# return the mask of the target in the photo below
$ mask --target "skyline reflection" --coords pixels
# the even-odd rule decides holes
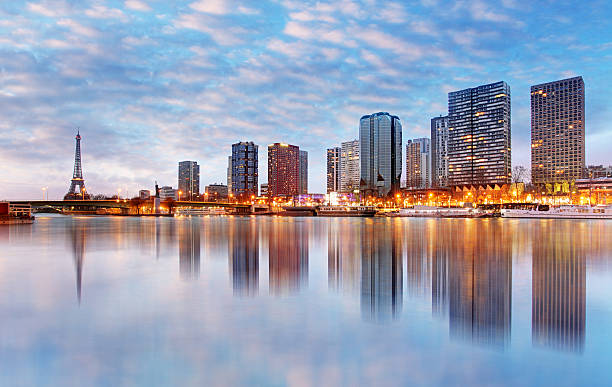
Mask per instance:
[[[438,243],[450,243],[451,258],[449,262],[449,325],[451,337],[501,348],[506,347],[510,341],[511,327],[512,267],[512,247],[507,225],[494,220],[492,221],[459,223],[451,222],[446,238],[442,238]]]
[[[200,270],[200,245],[201,227],[199,218],[193,218],[189,217],[180,220],[178,227],[179,268],[180,275],[182,279],[187,280],[195,279],[199,278]]]
[[[229,250],[228,254],[230,274],[232,279],[232,284],[234,295],[243,296],[254,296],[258,294],[259,284],[259,230],[255,221],[251,218],[244,219],[238,218],[229,221]]]
[[[584,235],[582,230],[573,228],[571,223],[557,224],[553,230],[550,224],[545,223],[537,229],[535,237],[538,242],[533,244],[532,267],[532,341],[534,346],[547,347],[552,349],[573,352],[582,352],[585,343],[586,301],[586,264]]]
[[[308,287],[309,253],[309,229],[306,221],[298,219],[273,221],[267,231],[269,239],[268,247],[269,251],[269,290],[271,294],[280,295],[285,295],[297,293],[303,287]]]
[[[362,317],[366,320],[382,322],[397,318],[401,312],[403,299],[403,282],[402,247],[400,231],[401,227],[393,227],[395,219],[382,223],[368,222],[361,228],[361,305]]]

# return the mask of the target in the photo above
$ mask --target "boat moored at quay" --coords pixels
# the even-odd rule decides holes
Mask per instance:
[[[540,218],[563,219],[612,219],[612,206],[600,205],[595,206],[583,205],[570,205],[552,206],[541,204],[530,204],[522,207],[507,209],[501,209],[501,216],[505,218]]]
[[[0,225],[28,224],[32,224],[35,219],[31,212],[31,206],[28,204],[20,204],[5,202],[0,202]]]
[[[370,206],[345,206],[332,205],[328,206],[306,206],[284,207],[282,212],[278,215],[293,216],[311,216],[334,217],[372,217],[376,215],[378,211],[376,207]]]
[[[440,207],[432,206],[416,205],[413,207],[400,209],[398,216],[403,217],[429,217],[452,218],[471,218],[490,217],[495,216],[493,212],[488,211],[478,208],[471,208],[467,207],[463,208],[459,207]]]

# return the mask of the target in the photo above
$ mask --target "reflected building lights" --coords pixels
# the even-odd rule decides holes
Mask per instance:
[[[369,223],[362,226],[361,245],[361,274],[361,307],[363,319],[373,321],[382,322],[397,318],[402,310],[402,299],[403,285],[402,280],[401,235],[399,235],[400,227],[392,227],[391,223],[379,224],[376,228],[374,223]]]
[[[494,225],[490,222],[471,222],[455,223],[451,229],[449,235],[453,257],[449,261],[449,320],[451,337],[502,348],[506,347],[510,340],[511,322],[511,290],[512,278],[511,246],[510,239],[503,225]]]
[[[308,260],[309,250],[308,245],[309,229],[304,221],[297,220],[286,222],[274,222],[269,231],[269,289],[271,294],[281,295],[297,293],[301,287],[308,285]]]
[[[586,304],[586,261],[581,230],[573,228],[571,223],[566,223],[553,228],[544,224],[537,229],[536,236],[537,243],[533,245],[532,268],[532,341],[535,346],[540,346],[562,351],[583,352],[585,340]]]
[[[328,228],[328,289],[336,291],[342,291],[350,293],[355,293],[359,291],[359,287],[361,272],[361,262],[360,258],[361,252],[360,233],[359,229],[361,225],[350,224],[345,222],[340,219],[331,219]]]
[[[234,295],[241,296],[254,296],[258,294],[259,282],[259,239],[258,224],[251,218],[243,219],[238,218],[229,220],[229,265],[232,281]]]
[[[186,218],[181,221],[178,227],[179,251],[179,270],[182,279],[196,279],[199,277],[200,267],[200,218]]]

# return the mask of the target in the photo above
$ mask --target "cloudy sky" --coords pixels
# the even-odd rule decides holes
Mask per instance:
[[[384,110],[401,116],[404,139],[429,135],[429,118],[447,112],[447,92],[500,80],[508,81],[512,91],[513,164],[529,165],[529,85],[582,74],[586,84],[586,163],[612,163],[608,150],[612,144],[612,32],[610,26],[612,6],[607,0],[522,2],[513,0],[444,2],[435,0],[397,2],[374,0],[300,1],[176,0],[36,0],[0,2],[0,199],[42,197],[41,187],[48,186],[50,198],[61,198],[67,190],[72,176],[75,128],[81,127],[84,177],[90,193],[113,193],[119,188],[132,194],[142,188],[152,188],[153,182],[177,186],[177,161],[189,159],[201,163],[201,183],[225,182],[227,157],[232,142],[251,139],[260,145],[260,182],[267,181],[267,144],[278,141],[293,143],[310,152],[310,192],[324,192],[325,148],[358,136],[358,121],[361,115]]]

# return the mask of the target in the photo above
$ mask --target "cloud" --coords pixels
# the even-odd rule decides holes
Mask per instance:
[[[124,4],[126,8],[133,10],[144,12],[148,12],[152,11],[152,9],[146,2],[139,0],[126,0]]]

